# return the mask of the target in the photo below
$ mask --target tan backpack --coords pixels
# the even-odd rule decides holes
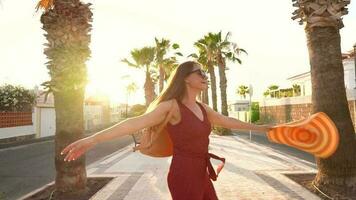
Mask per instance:
[[[166,116],[166,117],[162,123],[156,126],[143,129],[140,136],[140,140],[138,143],[137,141],[134,135],[133,135],[135,143],[135,147],[132,148],[134,152],[138,150],[143,154],[154,157],[167,157],[172,156],[173,152],[173,145],[170,137],[169,134],[165,128],[173,113],[173,106],[176,100],[174,99],[173,98],[171,107],[169,112]]]

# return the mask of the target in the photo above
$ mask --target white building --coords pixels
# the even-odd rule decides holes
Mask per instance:
[[[248,122],[249,120],[249,109],[250,103],[249,105],[249,100],[238,100],[232,103],[229,103],[228,108],[228,110],[229,116],[240,120],[243,121]]]
[[[310,72],[304,72],[306,73],[299,74],[288,78],[290,85],[297,84],[301,86],[301,96],[292,97],[284,98],[265,98],[260,101],[260,107],[275,106],[283,105],[304,104],[310,104],[311,102],[312,89],[311,80],[311,76]],[[353,53],[343,54],[344,80],[347,97],[348,100],[356,100],[356,91],[355,86],[356,88],[355,71],[355,58]]]
[[[35,91],[37,95],[36,104],[32,112],[32,125],[7,127],[0,128],[0,139],[6,139],[18,137],[31,138],[39,138],[51,136],[54,136],[56,128],[55,121],[55,117],[54,98],[52,94],[48,94],[47,101],[44,100],[44,95],[39,90],[35,88]],[[112,123],[122,120],[122,116],[123,110],[127,107],[120,105],[114,105],[110,107],[109,103],[107,101],[103,101],[91,98],[90,98],[85,101],[84,110],[84,130],[90,130],[97,129]]]
[[[356,88],[356,83],[355,64],[354,57],[352,53],[348,53],[350,54],[343,54],[344,77],[344,81],[346,90],[349,92],[355,88]],[[300,85],[301,87],[301,96],[311,96],[312,92],[311,77],[310,71],[304,73],[293,76],[287,79],[291,82],[291,85],[296,84]]]
[[[111,119],[111,123],[117,122],[122,120],[126,115],[126,108],[128,113],[129,109],[130,111],[131,106],[124,104],[118,104],[114,105],[111,105],[110,107]]]

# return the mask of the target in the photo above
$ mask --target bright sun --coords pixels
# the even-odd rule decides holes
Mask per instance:
[[[108,84],[105,80],[101,80],[103,81],[90,81],[87,85],[86,92],[87,96],[107,96],[113,104],[114,103],[126,103],[126,91],[123,90],[116,86]]]
[[[86,97],[95,96],[99,97],[105,96],[109,98],[112,104],[123,103],[123,104],[127,103],[131,105],[136,104],[144,104],[143,91],[143,72],[137,69],[131,69],[127,67],[122,67],[120,68],[116,66],[104,68],[94,68],[89,66],[89,81],[86,88]],[[126,86],[129,84],[134,82],[137,86],[137,91],[127,96]]]

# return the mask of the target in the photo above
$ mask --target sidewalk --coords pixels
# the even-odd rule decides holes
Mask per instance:
[[[226,158],[226,163],[216,182],[213,182],[218,196],[220,200],[264,199],[309,199],[307,200],[319,199],[318,197],[283,175],[286,173],[304,173],[317,172],[312,167],[314,164],[294,157],[279,153],[268,147],[258,145],[243,138],[238,136],[224,136],[210,135],[210,152]],[[129,146],[114,153],[92,164],[87,168],[88,176],[116,176],[107,186],[90,199],[92,200],[166,200],[171,199],[167,184],[167,175],[171,158],[151,158],[136,152],[132,152],[132,145]],[[212,160],[215,169],[219,162],[213,159]]]

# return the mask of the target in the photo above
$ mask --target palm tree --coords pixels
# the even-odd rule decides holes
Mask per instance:
[[[131,56],[135,63],[128,61],[128,59],[123,59],[122,62],[126,62],[129,66],[137,68],[144,68],[146,76],[145,81],[144,87],[145,93],[146,106],[148,106],[154,99],[156,97],[154,83],[151,76],[152,72],[151,70],[154,70],[152,66],[153,60],[154,62],[155,52],[155,48],[153,47],[144,47],[141,49],[135,49],[131,51]]]
[[[128,116],[128,105],[129,97],[131,94],[136,92],[138,88],[138,87],[135,82],[132,82],[126,86],[126,119]]]
[[[200,50],[198,54],[194,53],[189,55],[188,57],[192,57],[198,62],[201,64],[202,64],[202,68],[204,71],[208,71],[208,62],[207,57],[205,53],[201,51]],[[203,103],[208,104],[209,104],[209,98],[208,87],[207,89],[203,90],[200,97]]]
[[[327,194],[333,196],[329,191],[336,191],[347,195],[349,191],[355,191],[356,185],[356,158],[355,160],[356,151],[355,132],[350,115],[344,83],[344,74],[340,42],[340,36],[339,29],[343,28],[342,16],[348,13],[346,6],[351,2],[348,0],[331,0],[327,1],[311,0],[293,0],[293,6],[297,7],[293,14],[292,19],[300,19],[299,24],[306,22],[305,30],[307,38],[307,43],[311,68],[312,94],[312,103],[313,113],[323,111],[328,114],[335,123],[340,133],[340,143],[338,148],[334,155],[326,159],[316,158],[318,172],[313,182],[313,184]]]
[[[263,94],[264,97],[268,97],[266,96],[270,95],[270,91],[268,90],[266,90]]]
[[[217,102],[216,81],[216,77],[214,69],[215,61],[216,60],[214,56],[215,54],[215,48],[213,40],[214,39],[210,37],[212,36],[208,34],[201,39],[194,43],[194,45],[197,49],[199,53],[199,57],[204,60],[205,64],[206,67],[209,74],[210,80],[212,98],[213,110],[218,111],[217,108]]]
[[[236,43],[231,42],[230,39],[231,34],[229,31],[224,38],[222,38],[221,31],[219,33],[215,34],[213,34],[214,39],[216,48],[216,56],[215,56],[219,71],[220,81],[221,103],[221,113],[226,116],[228,116],[227,93],[226,95],[227,83],[226,73],[225,71],[227,70],[226,65],[226,61],[237,62],[241,65],[241,61],[238,57],[241,52],[247,53],[244,49],[239,48]]]
[[[164,72],[164,80],[167,81],[173,71],[177,68],[179,64],[176,57],[174,56],[166,58],[163,60]]]
[[[63,148],[69,144],[83,137],[84,131],[83,118],[84,93],[87,80],[87,71],[85,63],[88,59],[91,53],[89,48],[92,17],[92,13],[90,9],[90,4],[86,4],[82,3],[78,0],[41,0],[36,8],[45,10],[41,17],[41,20],[47,41],[44,52],[48,60],[46,64],[49,70],[50,80],[42,84],[47,90],[47,94],[53,93],[55,101],[54,105],[56,114],[55,149],[55,160],[56,174],[55,181],[56,193],[59,195],[81,195],[87,191],[86,185],[87,179],[85,166],[85,155],[75,161],[67,163],[63,161],[63,156],[59,154]]]
[[[163,89],[164,85],[164,80],[165,80],[167,76],[168,78],[166,70],[169,73],[176,62],[175,56],[169,57],[167,57],[167,53],[173,49],[174,50],[175,50],[179,49],[179,45],[175,43],[171,45],[170,40],[162,38],[161,40],[155,38],[155,45],[156,43],[155,50],[155,61],[157,66],[159,70],[159,91],[160,93]],[[173,55],[177,55],[182,56],[182,53],[176,51]],[[175,62],[173,62],[171,61],[175,61]]]
[[[244,85],[240,85],[237,90],[237,94],[238,94],[244,98],[245,99],[246,98],[246,94],[249,94],[249,87]]]
[[[301,88],[300,85],[296,84],[293,84],[292,86],[293,96],[300,96],[301,92]]]

